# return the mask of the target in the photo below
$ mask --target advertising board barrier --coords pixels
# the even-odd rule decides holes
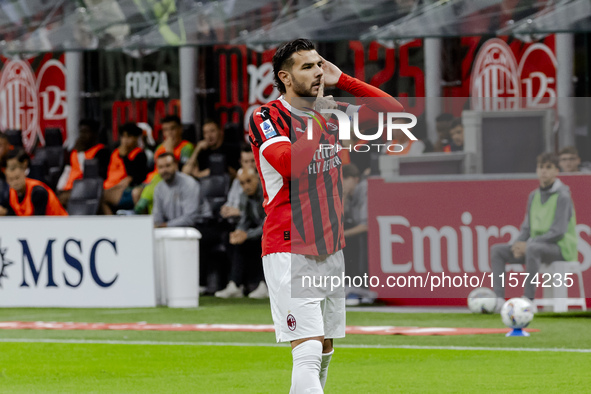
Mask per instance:
[[[0,307],[152,307],[156,305],[153,246],[153,222],[151,216],[124,217],[33,217],[1,218],[0,226]]]
[[[380,285],[372,288],[383,298],[399,304],[436,305],[465,305],[465,299],[473,288],[482,286],[492,288],[490,260],[490,249],[493,244],[512,242],[517,238],[524,216],[529,193],[540,185],[533,175],[525,179],[505,179],[481,176],[481,180],[459,180],[386,182],[382,179],[370,178],[368,184],[368,222],[369,276],[378,277]],[[591,175],[561,175],[560,179],[570,188],[576,212],[578,241],[578,257],[588,295],[591,288],[591,207],[588,203],[588,197],[591,192]],[[517,286],[505,285],[506,297],[523,296],[523,288],[519,282]],[[386,284],[389,278],[404,278],[405,286],[393,286]],[[575,278],[568,291],[578,295],[578,282]],[[542,297],[542,287],[538,286],[536,297]],[[448,282],[441,281],[444,276],[452,277]]]

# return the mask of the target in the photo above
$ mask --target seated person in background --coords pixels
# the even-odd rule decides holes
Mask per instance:
[[[268,298],[268,290],[263,278],[262,253],[261,244],[262,230],[265,214],[262,205],[264,198],[258,175],[254,168],[247,168],[239,169],[237,178],[242,186],[243,191],[240,201],[240,207],[241,215],[240,220],[234,231],[229,234],[229,241],[232,246],[231,253],[230,281],[225,289],[215,292],[215,297],[226,298],[240,298],[244,296],[245,285],[249,291],[249,298]]]
[[[84,119],[79,122],[79,135],[74,147],[69,157],[69,162],[66,166],[58,183],[59,199],[63,206],[67,206],[74,180],[83,179],[84,165],[85,160],[98,159],[99,175],[102,179],[106,179],[110,156],[109,151],[105,145],[98,142],[99,134],[99,124],[94,120]]]
[[[358,168],[353,164],[342,166],[343,181],[344,234],[346,246],[343,250],[345,262],[345,269],[348,276],[362,276],[368,272],[367,255],[368,255],[367,242],[367,189],[368,185],[366,179],[361,180]],[[371,303],[377,298],[377,293],[371,291],[365,288],[347,288],[346,291],[347,296],[346,305],[357,305],[363,300],[364,303]]]
[[[240,201],[243,190],[240,181],[237,176],[233,181],[229,191],[227,202],[222,207],[220,211],[221,216],[226,219],[234,217],[241,217],[240,205]],[[256,169],[254,157],[251,146],[247,144],[244,144],[241,150],[240,163],[242,169]]]
[[[139,147],[139,139],[142,134],[142,130],[134,123],[126,123],[119,128],[120,146],[112,152],[107,177],[103,184],[104,191],[103,202],[103,210],[104,214],[112,214],[120,209],[128,210],[133,209],[136,202],[132,197],[132,192],[133,188],[140,187],[147,174],[147,158],[143,149]]]
[[[157,169],[162,181],[155,187],[154,194],[153,214],[155,227],[194,227],[200,214],[200,185],[191,177],[178,171],[178,167],[173,153],[169,152],[163,152],[156,160]]]
[[[4,178],[4,174],[2,170],[1,172],[2,172],[2,177],[0,177],[0,216],[2,216],[6,214],[5,208],[2,207],[8,207],[9,203],[9,189],[10,189],[7,183]]]
[[[212,120],[207,120],[203,125],[202,129],[203,135],[203,139],[197,145],[189,161],[183,166],[182,171],[186,174],[191,175],[196,178],[202,178],[210,175],[209,160],[210,156],[214,154],[221,154],[225,159],[228,172],[233,179],[236,175],[236,170],[238,166],[239,153],[229,145],[224,142],[224,132],[216,122]]]
[[[151,126],[147,123],[143,122],[139,122],[136,124],[142,131],[142,135],[139,141],[139,145],[144,151],[147,157],[148,168],[154,168],[155,164],[154,159],[154,153],[156,149],[156,144],[153,135],[153,130]]]
[[[449,144],[444,147],[444,152],[450,152],[463,151],[464,139],[464,130],[461,118],[455,118],[451,123],[449,132],[451,141]]]
[[[350,135],[350,139],[341,140],[343,148],[340,153],[343,164],[354,164],[359,170],[362,177],[369,176],[371,171],[371,156],[372,152],[366,152],[359,148],[355,151],[355,147],[359,144],[367,144],[367,142],[362,142],[352,130]]]
[[[591,168],[589,167],[589,163],[585,163],[585,165],[581,166],[581,160],[578,153],[577,149],[573,146],[569,146],[561,149],[558,155],[559,159],[560,172],[591,172]]]
[[[32,179],[26,177],[26,173],[29,163],[29,157],[22,149],[18,148],[9,152],[7,159],[6,176],[8,185],[10,186],[9,197],[9,207],[0,208],[0,215],[33,216],[67,216],[67,213],[52,190],[42,182]]]
[[[536,292],[536,285],[531,282],[542,278],[536,278],[541,263],[547,264],[557,261],[576,261],[578,257],[575,211],[569,188],[556,178],[559,172],[557,157],[551,153],[543,153],[537,157],[537,174],[540,186],[530,193],[524,220],[521,226],[521,233],[513,244],[496,244],[491,247],[491,265],[494,276],[494,290],[498,298],[497,309],[499,311],[504,302],[505,292],[500,276],[505,273],[505,264],[525,264],[525,270],[529,275],[524,285],[524,297],[533,300]]]
[[[344,234],[346,238],[361,234],[366,234],[368,229],[367,224],[367,180],[361,181],[361,175],[357,167],[353,164],[343,166],[343,199],[345,218],[345,229]]]
[[[157,148],[154,154],[154,161],[164,152],[172,153],[177,163],[182,167],[191,156],[195,147],[188,141],[182,139],[182,125],[179,117],[175,115],[169,115],[162,119],[162,133],[164,137],[164,141]],[[136,213],[141,214],[150,213],[152,210],[153,196],[155,187],[161,180],[157,168],[157,163],[155,162],[154,170],[147,175],[143,190],[135,189],[133,193],[133,199],[137,202],[134,209]]]
[[[411,140],[410,138],[402,129],[395,128],[392,135],[393,139],[390,143],[388,148],[384,150],[387,155],[421,155],[425,150],[425,143],[419,139],[415,140]],[[397,119],[393,122],[401,124],[408,123],[408,119]],[[412,133],[412,128],[407,129]]]
[[[14,148],[10,143],[7,136],[4,133],[0,132],[0,169],[2,169],[2,171],[6,166],[6,158],[9,152],[10,151]],[[2,173],[0,173],[0,177],[3,177],[3,170]]]
[[[13,147],[9,142],[8,137],[4,133],[0,132],[0,206],[8,206],[9,187],[6,182],[5,172],[6,164],[6,158],[9,152]],[[0,212],[3,210],[0,208]]]
[[[450,135],[449,133],[451,124],[454,118],[452,114],[446,113],[441,113],[436,119],[436,129],[438,138],[433,147],[433,152],[444,152],[444,147],[450,143]]]

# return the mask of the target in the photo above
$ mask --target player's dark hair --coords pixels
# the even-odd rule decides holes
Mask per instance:
[[[130,123],[126,123],[119,127],[119,132],[121,136],[124,132],[130,136],[136,137],[140,137],[143,133],[142,129],[132,122],[128,122]]]
[[[560,150],[558,155],[560,156],[564,154],[572,154],[578,156],[578,150],[573,146],[567,146],[569,147],[565,147]]]
[[[285,86],[278,76],[279,71],[284,70],[290,70],[294,63],[293,54],[302,51],[310,51],[316,49],[313,43],[307,39],[300,38],[295,40],[282,44],[277,50],[272,59],[275,84],[280,93],[285,94],[286,90]]]
[[[342,168],[343,179],[348,179],[346,178],[354,177],[359,178],[360,176],[360,172],[358,168],[355,164],[351,163],[350,164],[344,165]]]
[[[97,135],[99,131],[99,122],[96,121],[92,119],[81,119],[79,122],[79,127],[84,126],[88,127],[90,130],[92,134]]]
[[[446,122],[453,121],[454,117],[452,114],[448,113],[442,113],[436,117],[436,122]]]
[[[549,163],[553,164],[556,168],[559,168],[559,161],[557,156],[553,153],[541,153],[537,158],[537,165],[540,166],[545,165],[543,164]]]
[[[456,128],[458,126],[462,126],[462,119],[460,118],[454,118],[451,123],[450,126],[450,130]]]
[[[166,123],[173,122],[180,126],[181,126],[181,121],[178,115],[170,114],[166,116],[161,120],[161,124]]]
[[[160,159],[168,157],[172,157],[173,160],[176,164],[177,162],[176,158],[172,152],[165,152],[161,154],[156,158],[156,160],[160,160]]]
[[[12,159],[16,159],[19,163],[24,164],[25,162],[29,163],[30,159],[29,155],[21,148],[15,148],[17,149],[10,150],[7,155],[6,160],[7,161]]]

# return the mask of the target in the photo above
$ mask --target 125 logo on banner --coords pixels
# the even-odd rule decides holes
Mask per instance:
[[[476,56],[471,76],[470,92],[474,109],[485,110],[493,110],[527,108],[553,108],[556,104],[556,74],[557,60],[551,48],[544,43],[535,43],[528,46],[523,53],[517,53],[518,59],[512,49],[505,41],[499,38],[494,38],[486,41]]]
[[[0,84],[0,128],[5,129],[22,129],[23,145],[27,151],[31,151],[39,140],[43,145],[44,141],[42,130],[49,127],[56,127],[66,131],[67,107],[65,85],[65,67],[61,61],[54,59],[50,59],[43,63],[36,77],[28,62],[21,60],[8,60],[1,71]]]

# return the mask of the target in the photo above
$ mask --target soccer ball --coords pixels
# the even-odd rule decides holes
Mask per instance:
[[[512,298],[503,304],[501,311],[501,317],[503,322],[506,326],[515,329],[526,328],[532,320],[534,315],[533,306],[531,301],[521,298]]]
[[[468,306],[469,310],[473,313],[493,313],[495,310],[497,297],[492,289],[484,287],[474,289],[469,295],[468,298]]]

